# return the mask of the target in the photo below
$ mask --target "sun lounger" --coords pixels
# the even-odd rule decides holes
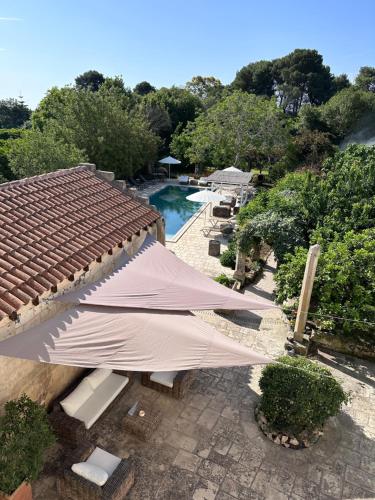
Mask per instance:
[[[178,179],[179,184],[184,185],[188,185],[189,183],[189,176],[180,176]]]

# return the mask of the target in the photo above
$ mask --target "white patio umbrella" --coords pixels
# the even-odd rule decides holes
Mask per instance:
[[[202,203],[208,203],[224,201],[226,198],[222,195],[213,191],[206,189],[204,189],[192,194],[187,196],[186,199],[190,201]],[[206,219],[206,210],[205,212],[205,221]]]
[[[169,177],[170,180],[170,166],[172,165],[181,164],[181,161],[178,160],[170,156],[169,156],[159,160],[159,163],[166,164],[168,165]]]
[[[233,166],[229,166],[231,167],[228,167],[224,169],[223,170],[223,171],[236,172],[241,172],[243,171]]]

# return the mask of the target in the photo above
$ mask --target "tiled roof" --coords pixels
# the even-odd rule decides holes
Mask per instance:
[[[8,315],[14,319],[21,306],[32,301],[37,302],[40,295],[48,290],[56,291],[56,286],[66,278],[74,281],[74,273],[83,270],[91,263],[122,242],[157,220],[161,216],[150,207],[98,177],[89,167],[80,166],[72,169],[59,171],[13,182],[0,184],[0,318]]]

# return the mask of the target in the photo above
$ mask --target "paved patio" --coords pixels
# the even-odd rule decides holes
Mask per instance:
[[[287,450],[272,443],[261,434],[254,420],[253,411],[259,397],[258,381],[261,369],[257,367],[209,370],[201,370],[189,393],[181,402],[142,386],[139,381],[120,399],[112,410],[93,427],[92,438],[98,445],[122,457],[131,457],[136,465],[136,482],[129,497],[134,500],[163,499],[225,500],[242,499],[269,499],[275,500],[375,498],[375,418],[373,409],[375,401],[375,372],[373,364],[342,355],[320,353],[317,360],[330,368],[352,394],[352,401],[338,417],[330,420],[325,433],[317,444],[303,451]],[[276,309],[259,313],[239,312],[227,317],[210,312],[200,312],[199,316],[227,335],[252,348],[273,357],[282,354],[288,328],[280,311]],[[162,423],[149,443],[144,443],[121,430],[121,420],[131,403],[141,398],[152,400],[163,413]],[[207,256],[206,240],[194,223],[176,244],[168,245],[177,255],[209,275],[218,274],[217,259]],[[44,475],[34,486],[34,499],[49,500],[58,498],[55,487],[55,474],[62,448],[56,446],[52,452]],[[271,255],[262,278],[256,286],[248,287],[245,293],[272,301],[274,261]]]

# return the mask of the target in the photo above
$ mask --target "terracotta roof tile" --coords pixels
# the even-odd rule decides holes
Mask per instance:
[[[149,206],[144,204],[127,193],[119,190],[100,178],[88,167],[81,166],[72,169],[59,171],[0,185],[0,318],[6,315],[14,317],[19,308],[84,268],[117,245],[157,220],[161,216]]]

